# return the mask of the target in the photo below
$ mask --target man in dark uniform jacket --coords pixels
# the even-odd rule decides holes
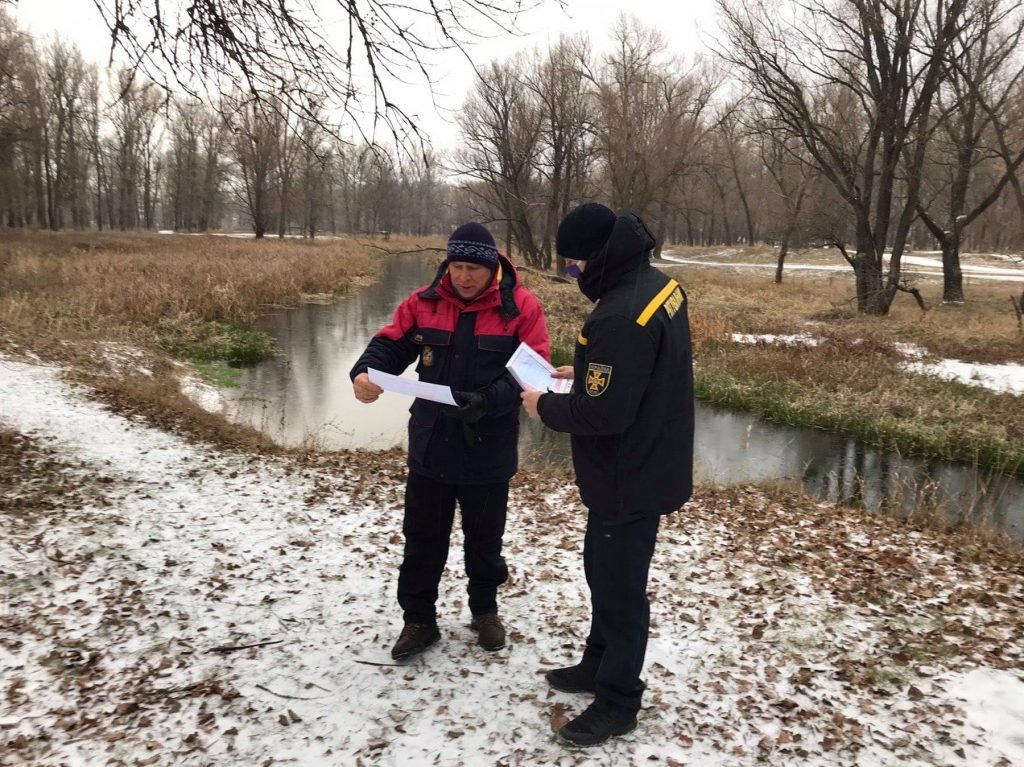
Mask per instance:
[[[573,369],[563,368],[557,375],[576,380],[571,394],[525,392],[521,395],[528,413],[556,431],[570,433],[577,484],[588,515],[584,546],[584,566],[592,604],[591,628],[580,664],[547,673],[548,684],[562,691],[596,693],[595,702],[558,732],[560,739],[572,746],[593,746],[634,729],[645,685],[641,679],[649,628],[649,607],[645,588],[661,515],[677,511],[691,496],[694,419],[692,353],[686,295],[680,286],[650,264],[650,252],[656,242],[640,218],[628,211],[618,216],[601,204],[587,203],[571,211],[559,226],[555,247],[578,278],[579,289],[596,305],[584,325],[576,345]]]
[[[496,651],[505,645],[506,633],[497,612],[496,590],[509,577],[502,550],[510,478],[517,472],[520,388],[504,366],[521,341],[549,360],[550,341],[542,308],[535,296],[523,286],[511,262],[500,253],[491,234],[478,222],[460,225],[448,241],[446,258],[432,283],[416,290],[397,307],[392,322],[377,333],[350,372],[356,398],[365,403],[375,402],[383,390],[368,379],[368,368],[398,375],[415,361],[419,380],[452,387],[458,408],[416,398],[410,408],[407,481],[403,527],[405,546],[398,581],[398,600],[403,612],[404,627],[391,652],[394,659],[406,659],[421,652],[441,638],[435,615],[439,584],[447,559],[456,502],[461,512],[471,625],[483,649]]]

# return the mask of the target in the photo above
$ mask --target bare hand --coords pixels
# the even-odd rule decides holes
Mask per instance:
[[[556,378],[574,380],[574,368],[570,365],[565,365],[557,367],[553,373],[552,371],[551,377]]]
[[[545,393],[537,391],[522,391],[521,397],[525,410],[531,418],[539,418],[538,405],[539,398]]]
[[[363,403],[372,403],[376,401],[383,392],[383,389],[369,380],[368,374],[364,372],[357,375],[353,382],[353,389],[356,399]]]

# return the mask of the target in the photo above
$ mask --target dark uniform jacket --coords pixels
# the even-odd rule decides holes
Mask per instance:
[[[390,324],[378,332],[350,372],[351,379],[371,367],[392,374],[400,374],[416,360],[419,380],[451,387],[454,391],[481,391],[487,400],[487,414],[468,430],[455,415],[455,408],[416,398],[410,408],[408,460],[410,471],[451,483],[487,483],[508,480],[517,470],[520,399],[520,388],[504,366],[521,341],[526,343],[546,359],[550,360],[550,341],[543,311],[537,298],[523,286],[512,264],[502,255],[492,283],[469,305],[457,295],[449,279],[445,260],[431,284],[417,290],[399,305]]]
[[[685,291],[649,263],[649,252],[655,242],[642,222],[633,213],[619,215],[606,248],[588,262],[580,280],[580,289],[597,304],[586,321],[575,348],[573,392],[569,395],[544,394],[537,405],[543,422],[553,430],[572,433],[572,450],[577,482],[583,503],[593,512],[610,520],[670,513],[682,507],[692,493],[694,402],[691,342]]]

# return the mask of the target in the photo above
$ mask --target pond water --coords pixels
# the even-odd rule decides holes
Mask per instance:
[[[238,388],[227,392],[229,418],[258,428],[283,445],[313,444],[326,449],[386,448],[404,444],[410,399],[386,392],[373,406],[355,401],[347,373],[376,331],[390,320],[394,308],[416,287],[431,280],[438,260],[415,255],[386,256],[378,283],[330,305],[313,304],[264,315],[259,325],[277,340],[281,355],[243,372]],[[770,424],[748,413],[726,411],[698,403],[696,426],[696,475],[699,483],[730,484],[798,481],[811,496],[896,513],[910,513],[919,508],[940,508],[950,519],[996,527],[1024,543],[1024,482],[948,462],[906,457],[872,448],[836,433]],[[522,461],[570,463],[567,436],[555,433],[523,415],[520,445]],[[404,375],[416,378],[412,368]]]

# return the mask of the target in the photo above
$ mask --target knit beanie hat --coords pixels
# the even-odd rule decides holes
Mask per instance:
[[[611,209],[599,203],[589,202],[578,206],[568,213],[559,225],[555,241],[557,253],[564,259],[579,260],[587,260],[604,247],[610,237],[617,217]]]
[[[494,238],[482,224],[475,222],[469,222],[457,228],[450,237],[447,244],[447,258],[449,262],[458,261],[475,263],[493,269],[497,266],[499,254]]]

